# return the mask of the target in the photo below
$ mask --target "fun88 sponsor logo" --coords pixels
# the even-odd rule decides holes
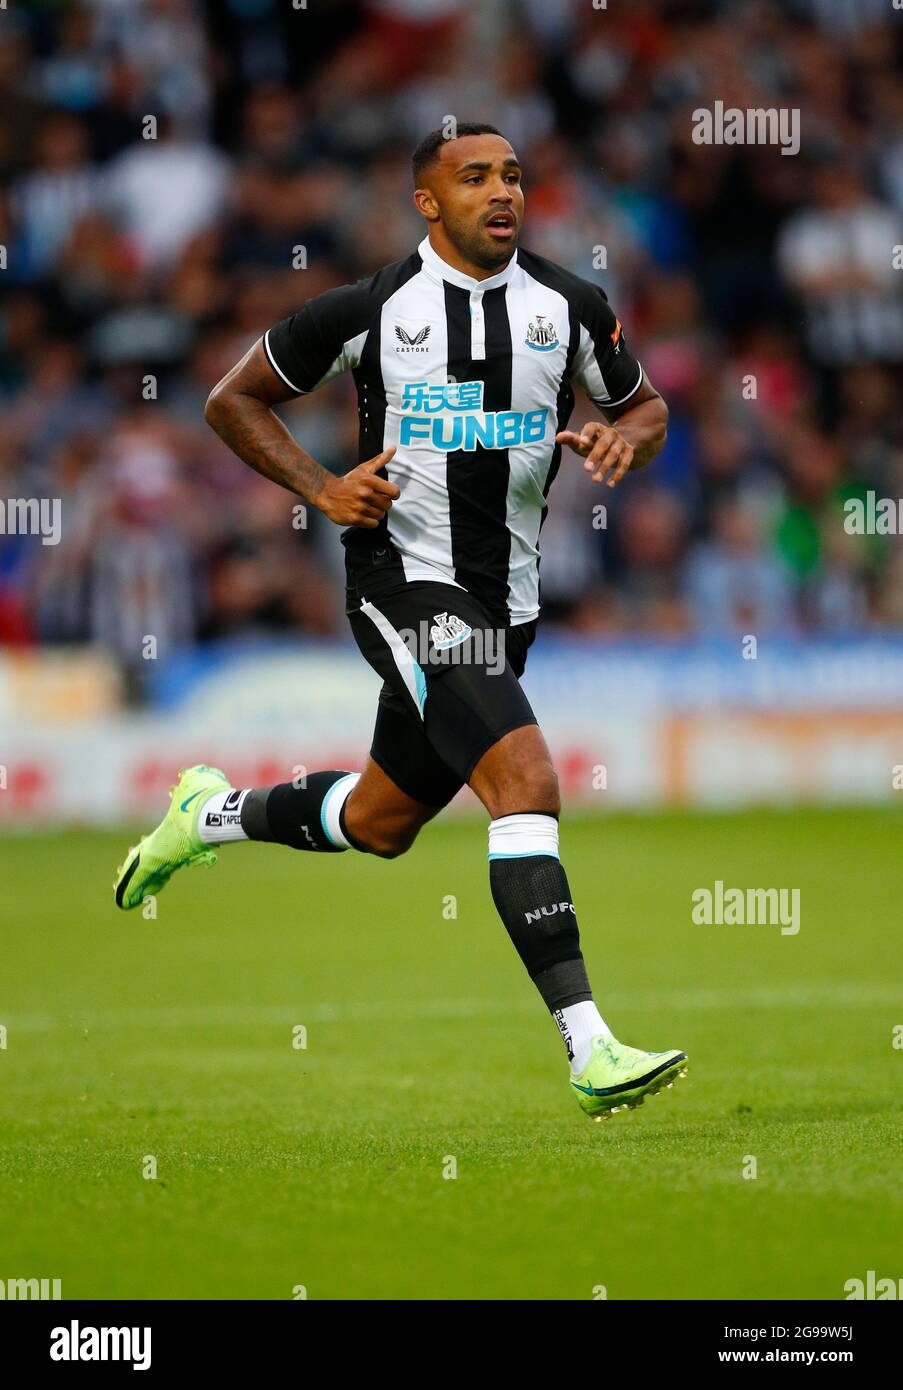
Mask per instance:
[[[539,442],[545,437],[548,410],[484,412],[483,407],[483,381],[451,382],[434,385],[424,381],[405,385],[402,398],[402,416],[399,440],[401,447],[416,447],[420,444],[441,451],[474,450],[479,447],[494,449]]]

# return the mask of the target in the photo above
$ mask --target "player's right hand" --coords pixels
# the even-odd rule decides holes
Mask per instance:
[[[398,486],[377,475],[396,452],[393,446],[362,463],[342,477],[331,477],[325,485],[316,500],[316,504],[330,520],[340,525],[375,528],[400,494]]]

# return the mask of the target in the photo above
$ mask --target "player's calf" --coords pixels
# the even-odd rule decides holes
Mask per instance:
[[[518,728],[494,744],[475,767],[470,784],[490,811],[489,842],[490,887],[495,906],[523,963],[562,1035],[571,1065],[571,1084],[585,1113],[598,1118],[638,1105],[686,1071],[687,1058],[681,1051],[653,1054],[626,1047],[616,1040],[596,1007],[582,954],[576,912],[565,870],[559,859],[559,796],[557,779],[541,731],[534,725]]]
[[[149,894],[158,894],[177,870],[192,864],[216,864],[215,847],[233,841],[254,839],[283,843],[297,848],[332,853],[352,847],[343,829],[343,807],[360,774],[334,770],[310,774],[303,789],[290,783],[264,789],[239,789],[231,787],[225,775],[217,769],[200,764],[181,773],[177,785],[170,789],[170,806],[157,828],[130,849],[114,880],[115,902],[123,911],[138,907]]]
[[[439,810],[416,801],[403,792],[373,759],[369,757],[362,773],[319,772],[308,775],[302,788],[292,783],[249,791],[240,808],[241,832],[246,838],[279,842],[299,849],[329,851],[350,848],[390,860],[409,850],[423,824]],[[216,803],[204,810],[218,811]]]
[[[346,833],[356,849],[386,859],[393,859],[407,852],[413,844],[421,827],[422,821],[388,816],[382,818],[375,816],[362,798],[356,798],[352,795],[347,803],[345,821]]]
[[[471,784],[492,817],[489,829],[490,886],[495,906],[529,975],[563,1033],[572,1063],[582,1066],[592,1035],[608,1031],[595,1006],[580,946],[576,914],[567,877],[559,857],[559,824],[560,800],[558,782],[544,738],[537,725],[526,725],[511,732],[490,748],[474,769]]]
[[[269,788],[234,790],[212,798],[202,809],[199,820],[201,836],[214,845],[229,839],[247,839],[280,843],[303,851],[334,852],[350,848],[391,860],[410,849],[423,823],[437,812],[433,809],[410,800],[371,759],[362,774],[328,770],[307,775],[303,787],[290,782]]]
[[[155,830],[130,849],[113,882],[116,904],[125,911],[139,906],[147,895],[159,893],[176,870],[194,863],[215,864],[215,847],[242,840],[278,843],[301,850],[332,854],[352,848],[384,858],[396,858],[411,846],[422,824],[438,811],[409,799],[371,759],[363,774],[339,770],[318,771],[307,775],[302,785],[286,783],[264,788],[233,788],[221,771],[200,765],[180,774],[179,782],[171,791],[170,808]]]
[[[353,847],[344,829],[345,804],[360,777],[360,773],[337,770],[326,770],[308,774],[301,785],[291,782],[264,788],[228,789],[209,798],[199,810],[198,832],[204,843],[216,845],[239,840],[251,840],[282,844],[299,850],[334,853]]]

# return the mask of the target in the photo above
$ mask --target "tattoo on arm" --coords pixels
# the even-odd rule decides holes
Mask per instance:
[[[270,364],[261,338],[211,392],[205,411],[205,419],[235,454],[257,472],[315,505],[322,488],[332,475],[298,445],[285,425],[273,412],[273,406],[295,398],[296,394],[281,380]]]

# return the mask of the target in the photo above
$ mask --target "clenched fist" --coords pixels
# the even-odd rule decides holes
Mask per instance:
[[[400,494],[398,486],[377,475],[395,453],[394,445],[359,465],[343,477],[330,477],[316,499],[316,505],[332,521],[340,525],[348,525],[371,529],[376,527]]]

